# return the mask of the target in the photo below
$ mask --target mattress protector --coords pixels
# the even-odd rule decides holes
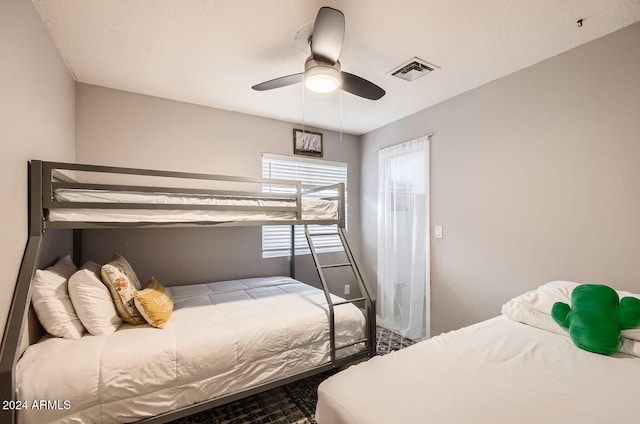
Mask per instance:
[[[167,193],[154,193],[77,189],[55,189],[55,200],[67,202],[116,203],[160,204],[166,205],[168,209],[140,209],[60,208],[50,209],[48,219],[52,221],[91,222],[217,222],[242,221],[296,220],[296,211],[258,210],[171,209],[171,205],[187,204],[192,205],[220,206],[284,207],[295,208],[297,204],[296,199],[261,197],[203,195],[186,195]],[[301,200],[302,220],[337,220],[338,202],[304,196]]]
[[[69,401],[70,409],[29,409],[18,412],[19,423],[131,422],[298,373],[329,362],[328,311],[323,291],[287,277],[266,277],[169,288],[174,299],[175,309],[164,329],[124,324],[113,334],[106,336],[92,336],[86,332],[79,341],[47,337],[27,349],[17,365],[16,373],[17,399],[30,403],[40,399]],[[338,347],[364,337],[365,320],[361,311],[351,303],[336,307],[336,340]],[[344,356],[365,349],[362,344],[338,352]]]
[[[460,423],[559,423],[605,423],[630,424],[639,422],[637,411],[638,382],[640,378],[640,358],[617,353],[611,356],[598,355],[576,348],[568,337],[512,321],[503,315],[462,329],[441,335],[396,352],[353,366],[325,380],[318,388],[318,401],[315,419],[319,424]]]

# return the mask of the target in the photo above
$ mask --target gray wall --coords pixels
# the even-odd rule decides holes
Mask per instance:
[[[0,99],[0,197],[4,199],[0,214],[0,271],[0,327],[4,328],[23,253],[27,239],[27,164],[30,159],[73,161],[75,148],[74,107],[74,83],[34,8],[30,1],[20,0],[2,0],[0,6]]]
[[[431,225],[443,225],[444,239],[431,239],[432,335],[500,314],[501,304],[516,295],[551,280],[559,279],[608,284],[640,293],[640,38],[639,23],[432,107],[363,136],[361,213],[363,228],[376,228],[377,149],[433,132],[431,147]],[[369,279],[376,281],[376,232],[362,231],[362,249]]]
[[[263,152],[292,155],[292,130],[300,125],[83,84],[78,84],[76,93],[77,162],[82,163],[261,177],[261,156]],[[261,229],[257,227],[180,230],[87,231],[84,238],[85,257],[100,262],[107,261],[115,249],[130,258],[133,266],[145,280],[152,274],[169,285],[264,275],[288,274],[288,258],[261,259]],[[323,133],[325,160],[348,162],[349,191],[356,200],[360,189],[360,143],[358,137],[344,134],[342,142],[336,132],[318,130]],[[349,230],[353,241],[359,241],[359,203],[355,200],[349,204]],[[309,257],[301,257],[298,262],[301,280],[314,280],[315,272],[309,272]]]

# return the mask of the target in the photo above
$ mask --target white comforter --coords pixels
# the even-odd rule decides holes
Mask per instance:
[[[60,409],[24,410],[18,414],[20,423],[75,422],[130,422],[243,389],[250,386],[296,373],[327,362],[329,358],[328,324],[326,302],[322,291],[286,277],[269,277],[196,285],[171,287],[176,307],[165,329],[159,329],[144,325],[135,327],[125,324],[111,336],[99,337],[86,334],[79,340],[49,338],[29,347],[17,365],[17,399],[27,401],[30,407],[34,400],[60,400]],[[336,332],[338,345],[364,337],[364,317],[358,308],[350,304],[336,308]],[[358,346],[346,353],[352,353],[364,347]],[[70,409],[64,409],[64,401],[69,401]]]
[[[570,338],[510,320],[501,316],[417,344],[399,351],[351,367],[327,379],[319,386],[316,420],[319,424],[393,424],[397,423],[496,424],[508,423],[529,424],[609,423],[614,424],[637,424],[640,420],[637,406],[640,376],[640,358],[617,353],[609,357],[584,351],[574,346]]]

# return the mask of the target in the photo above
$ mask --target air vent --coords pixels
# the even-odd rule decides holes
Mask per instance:
[[[389,72],[393,76],[409,81],[413,81],[439,68],[436,66],[416,57],[408,61],[396,68]]]

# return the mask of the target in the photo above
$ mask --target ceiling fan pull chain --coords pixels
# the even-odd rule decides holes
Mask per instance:
[[[305,87],[303,83],[302,88],[302,133],[305,134],[305,90],[306,92]]]
[[[339,114],[340,128],[340,132],[339,141],[342,142],[343,130],[343,122],[342,103],[342,90],[339,90]]]

